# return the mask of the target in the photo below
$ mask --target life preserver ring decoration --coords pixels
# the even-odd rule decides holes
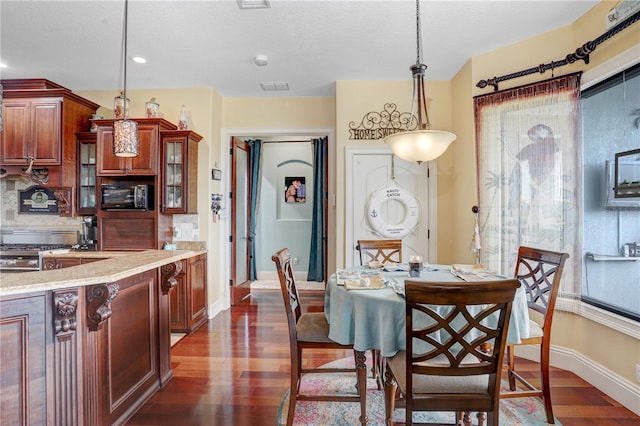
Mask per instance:
[[[370,227],[379,235],[386,238],[401,238],[412,232],[418,224],[420,213],[419,203],[408,191],[396,186],[381,189],[371,194],[367,206],[367,216]],[[388,200],[395,200],[401,203],[405,209],[405,215],[403,219],[400,223],[391,225],[384,222],[381,213],[381,208]]]

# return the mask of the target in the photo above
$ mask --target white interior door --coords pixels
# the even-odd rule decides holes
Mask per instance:
[[[359,254],[355,247],[359,239],[391,239],[395,237],[386,237],[377,232],[369,218],[371,214],[369,202],[372,194],[389,187],[397,187],[414,198],[418,207],[417,226],[409,233],[401,238],[403,242],[403,261],[407,261],[412,254],[418,254],[430,262],[435,261],[435,210],[431,195],[435,196],[435,176],[428,177],[428,164],[420,164],[406,161],[392,155],[388,148],[348,147],[346,160],[347,166],[346,228],[348,232],[345,240],[346,246],[345,250],[347,266],[359,265]],[[382,221],[389,226],[401,226],[407,222],[409,213],[407,204],[394,199],[388,199],[381,203],[376,211]]]

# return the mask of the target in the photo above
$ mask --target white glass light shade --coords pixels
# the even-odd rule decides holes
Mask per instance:
[[[443,154],[451,143],[456,139],[456,135],[449,132],[437,130],[412,130],[393,134],[386,137],[384,141],[391,149],[396,156],[407,161],[414,161],[419,163],[433,160]]]
[[[138,122],[127,120],[115,120],[113,124],[113,149],[114,155],[121,157],[134,157],[138,155]]]

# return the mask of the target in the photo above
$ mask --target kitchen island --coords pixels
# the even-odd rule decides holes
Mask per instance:
[[[176,285],[176,276],[181,272],[183,260],[204,255],[200,252],[188,250],[150,250],[123,255],[119,253],[105,260],[57,270],[0,275],[0,424],[95,425],[122,424],[151,396],[172,378],[170,355],[169,291]]]

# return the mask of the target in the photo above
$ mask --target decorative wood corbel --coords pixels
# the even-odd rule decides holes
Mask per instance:
[[[106,320],[110,318],[112,313],[110,305],[117,295],[119,288],[118,284],[98,284],[94,285],[88,286],[86,290],[87,314],[88,325],[90,331],[96,331],[100,329]]]
[[[177,261],[172,263],[161,266],[161,287],[163,294],[168,294],[172,288],[173,288],[177,285],[177,281],[175,277],[182,271],[182,261]]]
[[[73,211],[74,213],[73,205],[74,193],[73,188],[65,187],[53,189],[54,195],[58,203],[58,208],[59,216],[64,217],[73,217]]]
[[[77,323],[76,318],[78,299],[79,298],[77,289],[54,291],[53,293],[54,315],[54,332],[59,341],[69,340],[75,332]]]

